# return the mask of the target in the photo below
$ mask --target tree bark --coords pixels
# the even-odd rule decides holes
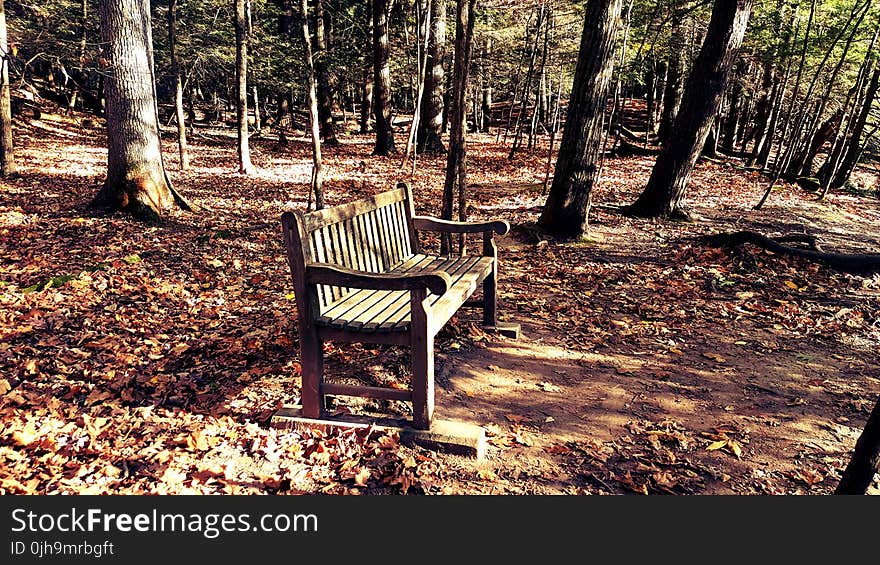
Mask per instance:
[[[307,208],[310,208],[312,195],[315,197],[315,209],[320,211],[324,206],[322,182],[322,161],[320,135],[320,123],[316,71],[313,59],[311,34],[309,29],[308,6],[308,0],[301,0],[302,22],[302,33],[308,77],[309,119],[313,150],[313,170],[312,170],[310,191]]]
[[[180,170],[187,170],[190,164],[187,144],[185,116],[183,101],[183,88],[176,48],[177,0],[170,0],[167,14],[171,73],[174,78],[175,86],[175,111],[177,126]]]
[[[875,474],[880,472],[880,399],[878,399],[858,440],[851,458],[834,493],[836,495],[864,495],[871,483]]]
[[[586,232],[593,188],[599,177],[598,157],[602,138],[602,126],[609,84],[614,64],[614,58],[622,0],[589,0],[586,6],[585,19],[565,124],[551,188],[538,223],[548,233],[561,237],[580,237]]]
[[[444,105],[443,89],[444,85],[444,74],[443,61],[445,53],[446,19],[447,0],[431,0],[431,6],[430,35],[428,45],[426,74],[417,133],[417,148],[419,152],[431,154],[444,154],[446,150],[441,137],[443,125]]]
[[[360,133],[363,134],[369,133],[371,125],[372,108],[373,98],[373,82],[372,59],[370,58],[364,67],[361,95],[360,118]]]
[[[376,140],[373,155],[387,155],[396,153],[392,124],[390,95],[391,91],[391,83],[389,61],[390,50],[388,32],[388,0],[372,0],[373,40],[373,65],[374,79],[373,102],[373,112],[375,120]]]
[[[456,10],[455,56],[454,62],[451,106],[449,115],[450,123],[449,151],[447,160],[441,216],[444,219],[453,219],[454,197],[457,188],[459,211],[459,220],[466,221],[466,97],[468,76],[473,47],[473,32],[476,0],[458,0]],[[443,238],[441,244],[442,252],[447,253],[451,252],[451,243],[448,238]],[[464,255],[464,238],[460,237],[460,252]]]
[[[249,34],[247,13],[249,9],[249,0],[235,0],[235,13],[233,19],[236,38],[236,84],[237,102],[236,106],[239,172],[248,175],[254,172],[250,157],[248,134],[247,75],[247,54],[249,39]]]
[[[834,188],[842,187],[847,181],[858,163],[863,151],[863,145],[861,139],[864,132],[871,109],[880,89],[880,64],[877,64],[871,77],[861,109],[838,169],[834,172],[829,187]]]
[[[662,145],[670,138],[671,129],[680,107],[684,82],[685,71],[683,34],[681,24],[681,16],[677,14],[673,16],[670,40],[670,57],[667,63],[667,77],[665,83],[663,98],[663,106],[657,136]]]
[[[628,210],[631,215],[647,217],[665,217],[688,216],[684,211],[684,201],[690,176],[712,126],[728,76],[746,29],[751,7],[751,0],[716,0],[705,40],[687,82],[680,109],[674,123],[675,136],[670,138],[659,155],[645,190]]]
[[[11,105],[11,91],[9,73],[9,53],[7,39],[7,30],[4,5],[4,0],[0,0],[0,58],[0,96],[0,177],[9,178],[17,175],[17,170],[14,153]]]
[[[324,0],[315,0],[315,33],[313,37],[313,58],[318,98],[318,109],[321,129],[324,145],[335,146],[339,144],[336,132],[336,125],[332,114],[334,103],[333,90],[330,83],[330,75],[327,63],[330,53],[331,46],[328,40],[328,34],[326,28],[326,15],[324,7]]]
[[[105,49],[104,87],[105,91],[108,153],[108,169],[106,181],[92,202],[94,206],[128,211],[138,217],[157,220],[176,203],[185,208],[186,204],[175,196],[165,173],[161,152],[156,96],[154,91],[150,6],[148,0],[103,0],[98,4],[101,26],[101,36]]]

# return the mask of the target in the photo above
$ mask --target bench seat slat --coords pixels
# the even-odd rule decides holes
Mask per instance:
[[[360,332],[391,332],[408,331],[410,322],[410,292],[404,291],[365,290],[354,290],[328,306],[316,322],[320,325]],[[455,312],[462,303],[473,294],[479,284],[491,272],[492,258],[478,256],[450,257],[415,254],[390,272],[397,273],[414,273],[441,270],[449,274],[454,281],[447,292],[439,296],[429,293],[428,298],[438,327],[442,326]]]

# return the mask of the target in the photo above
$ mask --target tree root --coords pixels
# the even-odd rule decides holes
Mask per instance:
[[[811,261],[821,263],[837,271],[855,274],[871,274],[880,272],[880,254],[847,254],[824,252],[816,244],[814,237],[804,234],[794,234],[772,239],[753,231],[739,231],[741,232],[714,234],[697,238],[702,244],[713,247],[732,247],[749,243],[775,253],[804,258]],[[810,249],[804,249],[781,244],[782,241],[796,241],[809,244]]]

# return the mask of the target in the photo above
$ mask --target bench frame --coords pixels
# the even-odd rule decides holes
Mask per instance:
[[[497,247],[494,240],[494,234],[505,235],[510,229],[506,221],[460,222],[415,215],[411,187],[401,181],[396,189],[342,205],[304,214],[298,211],[284,213],[281,219],[287,256],[293,279],[299,323],[302,384],[301,398],[303,417],[317,419],[323,417],[325,395],[341,395],[410,401],[413,409],[413,428],[430,430],[434,409],[434,336],[461,306],[482,307],[484,327],[498,330],[497,309]],[[376,211],[391,203],[403,202],[402,210],[397,203],[397,218],[384,224],[387,230],[393,224],[406,227],[405,233],[384,234],[408,239],[412,254],[421,252],[417,232],[426,231],[446,233],[483,233],[482,257],[491,258],[491,267],[482,282],[483,300],[467,300],[475,289],[469,289],[461,301],[453,301],[451,311],[437,312],[428,300],[429,294],[442,296],[451,287],[452,280],[448,273],[438,270],[404,274],[358,270],[331,263],[314,261],[315,242],[310,240],[313,233],[323,227]],[[399,344],[412,347],[412,390],[325,383],[323,377],[323,343],[328,340],[350,342]],[[410,323],[405,331],[377,332],[347,327],[339,328],[320,323],[321,308],[318,285],[361,289],[409,291]],[[518,336],[518,326],[509,323],[501,331],[507,335]],[[375,239],[389,243],[389,237]]]

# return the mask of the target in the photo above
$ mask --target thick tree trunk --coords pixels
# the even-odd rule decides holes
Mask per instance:
[[[17,169],[14,154],[11,102],[7,32],[4,4],[3,0],[0,0],[0,176],[7,178],[17,175]]]
[[[170,0],[168,11],[168,27],[171,73],[174,78],[175,86],[175,110],[177,125],[179,157],[181,170],[187,170],[190,164],[187,144],[186,131],[185,115],[183,103],[183,88],[176,48],[177,0]]]
[[[376,139],[373,155],[387,155],[396,153],[392,124],[390,95],[391,91],[391,83],[389,62],[388,9],[387,0],[372,0],[373,40],[373,70],[374,74],[373,105],[373,113],[375,121]]]
[[[245,174],[252,174],[254,170],[250,157],[248,134],[247,75],[247,53],[249,38],[248,20],[247,13],[249,9],[249,0],[235,0],[235,13],[233,19],[236,38],[236,82],[237,104],[236,103],[239,172]]]
[[[873,479],[874,475],[880,471],[880,399],[878,399],[856,444],[852,457],[843,474],[834,494],[839,495],[845,495],[849,494],[860,495],[865,494]]]
[[[593,188],[599,177],[598,157],[602,136],[602,125],[609,83],[613,71],[615,47],[622,4],[621,0],[589,0],[586,6],[585,19],[569,104],[551,189],[538,223],[547,232],[560,237],[578,237],[586,233]]]
[[[417,148],[420,153],[439,154],[445,153],[446,149],[441,139],[444,111],[444,98],[443,94],[444,80],[443,62],[445,51],[446,21],[446,13],[447,7],[446,0],[431,0],[431,7],[430,36],[428,44],[426,75],[420,111],[419,126],[417,132]]]
[[[327,146],[335,146],[339,144],[337,137],[335,121],[332,114],[334,103],[333,91],[330,82],[330,74],[328,70],[327,61],[332,47],[329,43],[326,22],[326,15],[324,7],[324,0],[315,0],[315,24],[316,28],[312,45],[315,75],[317,83],[318,109],[323,141]]]
[[[320,125],[316,70],[313,59],[312,44],[310,37],[308,11],[308,0],[301,0],[302,24],[302,33],[308,77],[309,120],[313,149],[313,166],[310,191],[307,208],[310,208],[312,195],[315,197],[315,209],[319,210],[324,207],[324,203],[322,183],[322,161],[320,135]]]
[[[684,43],[680,16],[676,15],[673,18],[670,39],[670,53],[667,65],[667,75],[663,98],[663,106],[657,135],[660,142],[664,143],[669,140],[672,127],[680,107],[685,76]]]
[[[139,217],[155,220],[174,205],[176,199],[166,177],[161,152],[156,98],[154,90],[150,6],[148,0],[104,0],[98,3],[101,26],[101,37],[105,48],[104,57],[108,63],[104,69],[108,150],[108,171],[105,183],[93,201],[93,206],[125,210]]]
[[[468,76],[473,47],[473,32],[476,0],[458,0],[456,10],[455,52],[450,117],[450,134],[441,215],[444,219],[453,219],[454,195],[458,192],[459,220],[466,221],[466,97]],[[442,251],[447,253],[451,251],[449,238],[442,238]],[[463,236],[460,240],[460,252],[464,255],[464,241]]]
[[[705,40],[687,82],[680,109],[673,126],[675,133],[664,146],[655,164],[646,189],[628,211],[632,215],[647,217],[664,217],[685,216],[683,205],[690,176],[712,126],[731,66],[735,58],[746,29],[751,7],[751,0],[716,0]]]

